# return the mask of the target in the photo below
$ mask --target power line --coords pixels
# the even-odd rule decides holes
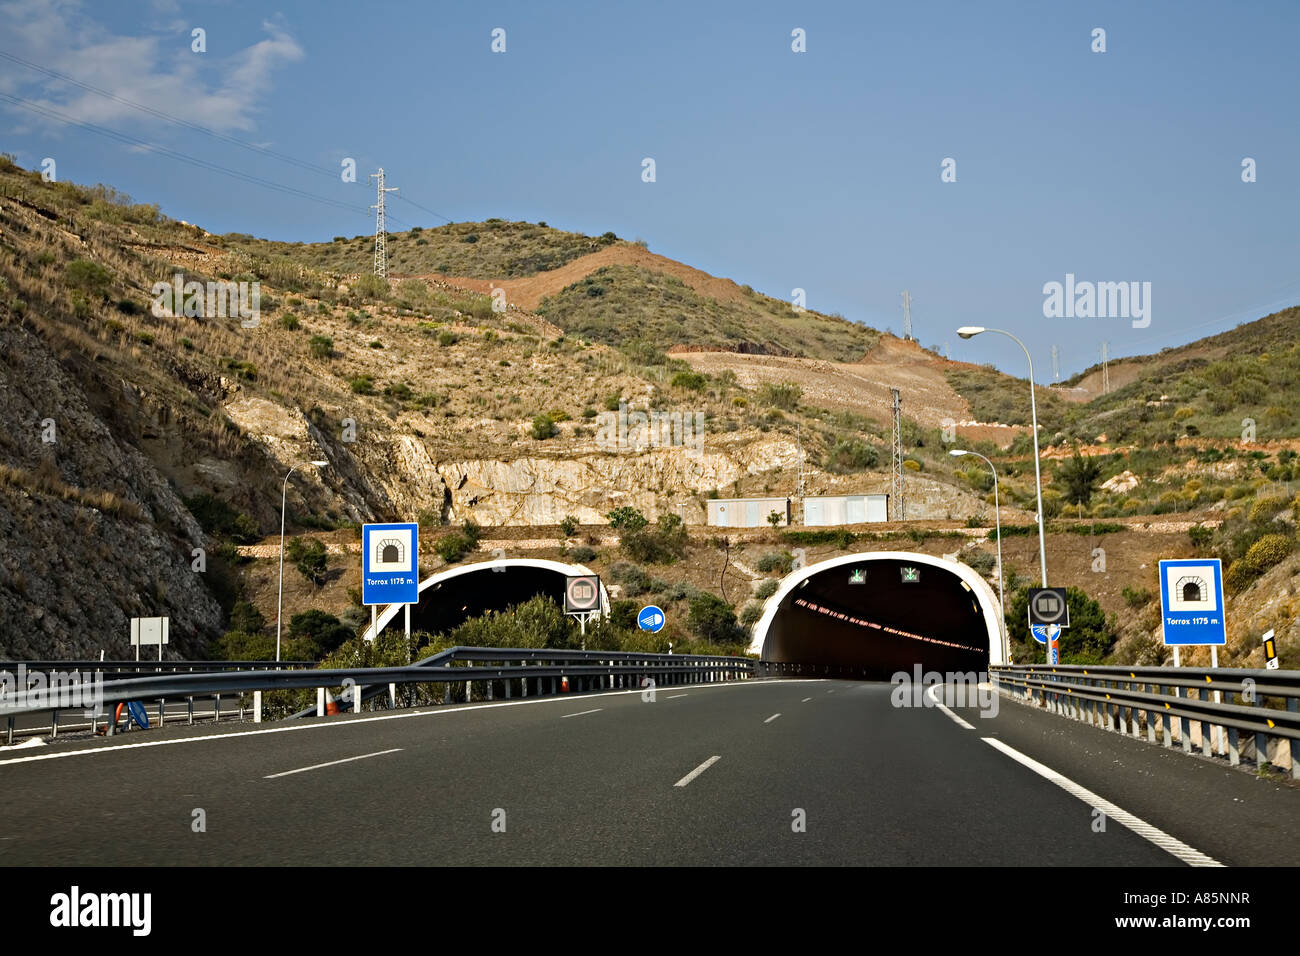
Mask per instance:
[[[119,95],[113,92],[82,81],[61,72],[31,62],[6,51],[0,50],[0,57],[46,75],[168,122],[250,151],[333,179],[339,175],[338,171],[265,147],[250,143]],[[454,220],[407,197],[397,197],[435,217],[450,223]],[[63,122],[80,123],[69,118],[63,118]],[[396,219],[405,225],[409,225],[402,220]]]
[[[159,146],[126,134],[82,120],[78,120],[51,108],[45,107],[23,98],[0,92],[0,99],[28,110],[115,140],[126,145],[141,147],[152,153],[200,168],[219,173],[244,182],[355,213],[360,213],[360,208],[350,204],[275,182],[185,154],[167,147]]]

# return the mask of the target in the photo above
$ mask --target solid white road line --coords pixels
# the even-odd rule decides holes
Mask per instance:
[[[684,787],[691,783],[692,781],[720,759],[720,755],[714,755],[700,765],[688,774],[675,783],[674,787]]]
[[[395,748],[387,750],[346,758],[274,774],[266,775],[263,779],[273,779],[350,762],[387,754],[398,752],[404,748]]]
[[[218,733],[202,733],[198,735],[94,747],[4,759],[0,759],[0,766],[38,761],[118,753],[137,749],[215,741],[274,734],[346,728],[376,722],[424,717],[435,717],[498,708],[569,702],[572,698],[556,695],[515,700],[448,707],[444,705],[435,710],[417,709],[372,716]],[[806,681],[800,678],[777,678],[731,682],[701,686],[698,690],[722,690],[750,686],[755,687]],[[579,695],[591,699],[607,696],[624,696],[644,693],[640,688]]]
[[[589,710],[563,715],[562,715],[561,719],[572,717],[585,715],[600,712],[604,708],[597,708]]]
[[[683,697],[688,696],[687,694],[679,694],[673,695],[667,697],[666,699],[675,699]]]
[[[995,738],[983,737],[985,742],[1068,792],[1075,797],[1120,823],[1135,833],[1189,865],[1204,867],[1221,867],[1223,864],[1137,817],[1066,777]]]
[[[765,720],[764,723],[769,723],[778,718],[782,714],[778,713],[774,714]]]
[[[936,697],[934,693],[939,685],[932,685],[926,688],[926,694],[935,705],[944,713],[960,726],[965,729],[971,730],[975,729],[973,725],[966,721],[946,706]]]
[[[808,702],[812,700],[812,698],[810,697],[806,697],[800,702]]]

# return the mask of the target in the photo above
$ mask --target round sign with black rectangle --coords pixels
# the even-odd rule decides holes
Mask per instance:
[[[566,576],[565,595],[565,613],[594,611],[599,610],[601,606],[600,580],[598,575]]]
[[[1030,625],[1057,625],[1064,628],[1069,626],[1069,614],[1065,588],[1030,588],[1028,592],[1028,615]]]

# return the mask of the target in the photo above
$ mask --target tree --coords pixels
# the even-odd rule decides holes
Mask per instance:
[[[573,537],[577,530],[579,525],[578,519],[571,515],[566,515],[559,525],[562,537],[567,538]]]
[[[628,556],[637,561],[655,563],[670,563],[684,556],[690,538],[679,515],[671,514],[661,515],[653,527],[647,525],[645,517],[635,511],[635,516],[640,522],[632,521],[636,526],[635,530],[623,530],[620,539],[620,549]]]
[[[1062,629],[1058,640],[1061,664],[1098,664],[1111,649],[1117,638],[1116,628],[1099,604],[1080,588],[1067,587],[1067,602],[1069,609],[1070,627]],[[1013,657],[1019,663],[1046,662],[1045,645],[1040,644],[1030,636],[1028,626],[1028,586],[1016,590],[1008,603],[1005,617],[1010,640],[1019,644],[1019,648],[1013,648]]]
[[[783,516],[780,512],[773,510],[775,511],[770,512],[766,519],[769,524],[774,528],[778,527],[783,520]]]
[[[336,616],[317,609],[313,609],[292,616],[289,623],[288,636],[294,643],[294,655],[301,654],[314,659],[318,658],[335,650],[354,635],[351,628],[341,622]]]
[[[1102,469],[1100,464],[1092,456],[1082,456],[1076,446],[1072,458],[1064,463],[1058,468],[1057,477],[1065,486],[1064,499],[1081,507],[1089,503],[1099,481]]]
[[[324,544],[316,539],[306,539],[294,538],[289,541],[286,547],[286,554],[305,579],[318,586],[324,582],[324,577],[327,566],[327,556]]]
[[[262,632],[266,625],[265,618],[257,607],[248,601],[237,601],[230,612],[230,626],[232,631],[241,632],[252,635]]]
[[[638,510],[629,506],[623,506],[613,510],[606,515],[611,529],[625,532],[636,532],[647,526],[649,520]]]
[[[743,631],[739,625],[733,607],[714,594],[707,592],[703,592],[691,599],[689,605],[688,620],[693,630],[703,639],[715,644],[736,643],[743,639]]]

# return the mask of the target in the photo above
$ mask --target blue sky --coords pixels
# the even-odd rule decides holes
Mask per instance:
[[[1050,347],[1060,345],[1062,377],[1096,362],[1103,338],[1114,356],[1146,353],[1221,330],[1300,301],[1300,141],[1294,56],[1300,9],[1294,2],[1216,3],[542,3],[142,2],[115,4],[22,0],[0,4],[0,51],[318,168],[310,171],[200,134],[1,58],[0,92],[189,156],[346,204],[346,209],[263,188],[101,136],[0,100],[0,147],[30,168],[53,156],[61,179],[107,183],[210,230],[309,242],[373,231],[368,173],[381,165],[405,198],[390,201],[391,227],[500,217],[646,240],[652,250],[785,299],[803,287],[809,307],[901,332],[901,290],[912,291],[914,332],[922,343],[1023,375],[1023,355],[1006,339],[989,335],[963,343],[951,330],[966,323],[1005,328],[1027,340],[1042,382],[1051,378]],[[1043,286],[1069,273],[1081,280],[1151,282],[1151,325],[1138,330],[1125,318],[1045,318]],[[358,184],[331,173],[345,156],[357,159]],[[491,30],[506,30],[506,53],[491,52]],[[956,182],[940,182],[941,161],[956,160]],[[791,52],[794,28],[806,30],[807,53]],[[1106,53],[1091,52],[1093,28],[1106,30]],[[644,157],[655,158],[657,182],[640,179]],[[1244,157],[1257,163],[1257,182],[1241,182]],[[190,50],[195,27],[206,30],[206,53]]]

